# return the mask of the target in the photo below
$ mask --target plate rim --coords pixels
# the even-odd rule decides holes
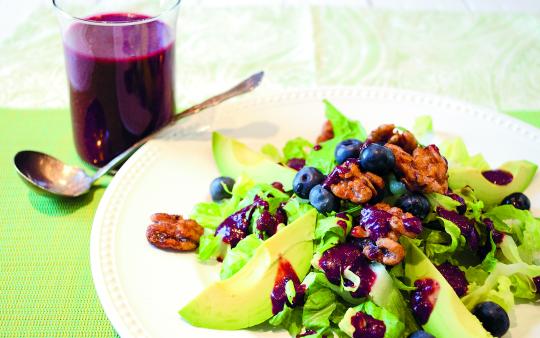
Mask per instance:
[[[114,268],[114,251],[112,245],[114,241],[114,223],[115,206],[122,196],[129,193],[129,189],[119,190],[115,188],[122,183],[128,175],[131,180],[144,173],[146,165],[152,157],[157,155],[151,151],[154,143],[150,141],[135,152],[121,168],[109,184],[104,193],[96,210],[92,224],[90,239],[90,261],[92,277],[98,298],[106,315],[117,332],[122,337],[149,337],[148,333],[139,323],[134,312],[130,308],[120,287],[117,272]],[[527,137],[532,141],[540,144],[540,129],[510,116],[499,112],[491,108],[481,106],[451,97],[422,92],[394,88],[378,87],[320,87],[316,88],[304,88],[288,89],[255,93],[225,103],[209,110],[221,109],[228,106],[243,108],[247,106],[270,105],[283,102],[320,99],[326,97],[378,99],[397,102],[411,102],[454,110],[479,118],[489,120]],[[171,133],[164,133],[162,137],[168,138]],[[197,118],[194,116],[187,119]]]

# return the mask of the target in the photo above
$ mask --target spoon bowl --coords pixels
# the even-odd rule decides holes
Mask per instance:
[[[175,115],[166,125],[140,140],[114,158],[91,176],[87,175],[83,169],[65,164],[56,158],[44,153],[26,150],[18,152],[14,158],[14,165],[18,174],[28,186],[37,192],[49,196],[78,197],[89,191],[93,183],[125,161],[130,156],[142,145],[155,137],[164,129],[174,124],[180,119],[194,114],[234,97],[251,91],[259,85],[265,72],[258,72],[226,91],[210,98]]]
[[[37,151],[22,151],[17,153],[14,159],[14,164],[17,172],[23,181],[39,193],[53,194],[66,197],[74,197],[81,196],[89,190],[92,183],[92,178],[85,173],[83,169],[66,164],[54,157]]]

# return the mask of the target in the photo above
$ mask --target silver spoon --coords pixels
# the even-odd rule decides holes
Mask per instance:
[[[216,105],[231,98],[251,91],[257,87],[264,76],[264,72],[258,72],[227,91],[212,97],[175,115],[166,125],[142,139],[114,158],[90,177],[83,169],[68,165],[49,155],[35,151],[19,151],[14,158],[14,164],[17,172],[24,182],[37,192],[43,194],[70,197],[80,196],[88,192],[93,183],[128,158],[137,149],[165,128],[172,125],[180,119]]]

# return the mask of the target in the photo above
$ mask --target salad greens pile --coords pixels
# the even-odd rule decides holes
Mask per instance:
[[[540,281],[540,221],[528,210],[521,210],[510,204],[495,205],[481,201],[473,188],[466,186],[453,190],[453,196],[436,193],[425,194],[430,206],[427,216],[422,219],[423,230],[415,239],[406,239],[417,248],[437,267],[448,263],[460,270],[466,278],[465,294],[461,295],[461,301],[470,311],[479,303],[490,301],[498,304],[507,311],[511,311],[516,299],[535,301]],[[365,206],[342,200],[340,212],[318,213],[314,234],[314,253],[310,271],[302,281],[304,299],[298,302],[299,289],[289,280],[285,286],[287,301],[281,310],[268,320],[268,324],[286,329],[292,336],[313,337],[340,337],[357,336],[351,320],[363,320],[376,331],[378,323],[383,322],[385,327],[383,334],[386,338],[404,337],[421,328],[410,309],[410,294],[417,288],[407,274],[405,261],[393,266],[385,266],[377,262],[370,262],[370,268],[376,279],[367,296],[358,297],[352,296],[365,281],[350,268],[343,269],[340,283],[332,282],[319,265],[322,256],[337,246],[351,242],[351,231],[357,223],[357,219]],[[285,192],[274,184],[256,182],[247,176],[234,177],[235,183],[230,192],[230,198],[215,202],[201,202],[196,205],[191,217],[206,229],[200,240],[198,256],[201,261],[222,260],[220,278],[225,281],[242,269],[262,244],[273,235],[273,231],[261,228],[259,220],[265,212],[271,215],[286,214],[286,222],[277,226],[277,232],[314,208],[308,201],[291,192]],[[314,144],[306,139],[299,137],[290,140],[280,149],[267,143],[260,151],[274,162],[285,164],[292,159],[305,160],[305,166],[316,168],[326,176],[337,166],[334,151],[339,142],[350,139],[365,141],[368,135],[360,122],[349,120],[326,100],[326,116],[333,126],[334,137],[319,144],[317,151],[313,150]],[[439,147],[452,169],[461,167],[488,170],[490,166],[481,154],[470,155],[462,139],[454,138],[443,142]],[[216,230],[225,219],[251,205],[247,235],[234,246],[225,242]],[[391,205],[408,190],[395,174],[384,176],[387,186],[383,201]],[[420,142],[426,142],[433,132],[431,118],[425,116],[417,119],[412,130]],[[459,219],[444,216],[442,209],[461,215]],[[473,227],[466,231],[461,221]],[[357,314],[370,315],[362,319]]]

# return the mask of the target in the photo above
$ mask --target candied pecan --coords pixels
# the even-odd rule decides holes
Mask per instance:
[[[169,249],[179,251],[190,251],[196,249],[200,238],[204,231],[202,227],[195,221],[190,219],[183,219],[183,217],[179,215],[171,215],[163,213],[157,213],[151,216],[152,224],[147,227],[146,235],[148,242],[157,247],[163,249]]]
[[[321,133],[317,138],[316,143],[318,144],[334,138],[334,134],[333,127],[330,121],[328,119],[323,125]]]
[[[411,153],[418,147],[418,143],[414,135],[410,131],[406,130],[400,130],[396,128],[394,124],[383,124],[371,132],[367,140],[372,143],[384,143],[393,144],[398,146],[407,152]]]
[[[414,191],[427,193],[434,192],[445,194],[448,189],[448,166],[446,160],[439,152],[438,148],[434,145],[430,145],[426,147],[417,147],[410,155],[397,145],[389,144],[384,145],[391,150],[395,156],[396,170],[402,176],[401,181],[406,185],[409,190]]]
[[[402,245],[396,241],[392,239],[388,238],[381,238],[376,241],[377,247],[383,252],[381,259],[380,257],[380,262],[386,265],[395,265],[401,262],[405,255],[405,251]]]
[[[403,212],[403,210],[398,207],[393,207],[385,203],[381,202],[374,205],[374,208],[385,211],[391,215],[388,222],[389,222],[390,226],[395,233],[406,236],[410,238],[414,238],[419,234],[412,231],[405,226],[404,220],[410,219],[414,219],[416,217],[408,212]],[[386,236],[392,239],[397,240],[397,238],[391,238],[391,236]],[[419,219],[417,221],[421,223]]]
[[[337,197],[345,200],[349,200],[354,203],[366,203],[378,194],[378,190],[382,190],[384,187],[384,180],[380,177],[370,172],[362,173],[359,167],[356,163],[347,160],[342,166],[344,170],[338,174],[339,180],[335,183],[330,185],[330,188],[333,194]]]

